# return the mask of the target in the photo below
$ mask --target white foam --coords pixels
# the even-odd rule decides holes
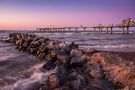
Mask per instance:
[[[38,64],[40,65],[37,65],[28,70],[29,71],[34,71],[34,72],[31,76],[31,77],[27,79],[23,79],[16,82],[15,84],[3,87],[2,90],[27,90],[30,86],[31,88],[33,84],[38,82],[38,83],[42,84],[46,82],[47,81],[47,77],[52,73],[52,71],[44,72],[41,71],[41,68],[43,64]]]

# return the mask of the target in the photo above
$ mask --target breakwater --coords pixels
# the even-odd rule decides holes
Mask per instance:
[[[76,90],[84,90],[82,89],[89,90],[113,90],[117,89],[124,88],[130,83],[131,85],[133,84],[133,80],[128,81],[128,77],[123,80],[122,79],[124,76],[127,77],[126,75],[130,75],[129,74],[131,68],[127,68],[129,66],[126,66],[127,69],[123,68],[125,63],[128,63],[126,62],[121,61],[116,57],[107,53],[101,52],[99,52],[93,49],[85,49],[81,50],[78,45],[72,42],[72,43],[68,45],[66,44],[62,41],[55,41],[47,38],[39,37],[38,37],[34,35],[29,35],[26,33],[14,33],[9,35],[9,37],[8,42],[13,43],[15,43],[17,49],[20,51],[28,52],[30,54],[37,56],[40,60],[45,62],[42,68],[44,73],[45,72],[50,72],[48,71],[52,70],[52,74],[51,74],[47,77],[46,83],[37,83],[38,86],[36,90],[40,89],[43,90],[49,89],[62,90],[67,90],[71,89]],[[117,72],[118,68],[121,73]],[[133,72],[131,76],[135,76]],[[117,75],[116,78],[114,76],[118,74],[118,78]],[[120,66],[117,62],[121,63]],[[112,76],[108,74],[110,74],[111,72]],[[112,62],[111,62],[108,60],[111,60]],[[115,62],[114,63],[113,61],[117,61]],[[114,68],[114,70],[111,69]],[[124,82],[127,81],[126,83]]]

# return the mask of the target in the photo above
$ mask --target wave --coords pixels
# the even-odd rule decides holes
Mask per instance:
[[[88,46],[83,45],[80,47],[85,47],[98,48],[135,48],[135,44],[120,44],[118,45],[96,45],[90,46],[86,45]]]
[[[92,48],[103,51],[116,51],[120,52],[118,51],[123,52],[121,51],[126,52],[135,52],[135,44],[121,44],[117,45],[92,45],[94,46],[84,45],[80,46],[80,48]]]
[[[18,81],[12,85],[9,85],[2,88],[2,90],[34,90],[32,89],[36,90],[34,89],[37,88],[38,85],[45,84],[47,80],[47,78],[51,73],[52,75],[52,71],[43,72],[41,69],[43,64],[39,64],[32,67],[32,68],[27,71],[30,72],[34,72],[31,76],[30,78],[24,79]]]

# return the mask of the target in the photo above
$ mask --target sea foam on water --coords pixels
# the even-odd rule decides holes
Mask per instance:
[[[41,85],[46,83],[48,78],[47,78],[52,72],[53,71],[42,72],[42,69],[41,71],[43,64],[39,64],[32,67],[32,68],[27,71],[31,72],[35,72],[29,77],[31,78],[23,79],[18,81],[12,85],[9,85],[8,87],[8,85],[0,89],[5,90],[29,90],[37,88],[38,89]]]

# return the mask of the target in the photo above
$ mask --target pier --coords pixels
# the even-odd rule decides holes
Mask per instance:
[[[52,26],[44,28],[38,28],[37,27],[36,32],[42,33],[40,32],[47,33],[58,33],[63,32],[61,33],[72,32],[83,32],[98,33],[105,33],[112,34],[118,32],[120,32],[124,34],[129,34],[130,30],[131,27],[135,27],[135,21],[130,18],[129,18],[122,20],[121,24],[114,24],[104,25],[100,24],[95,26],[84,26],[82,25],[78,27],[56,27]],[[115,28],[119,28],[119,31],[114,30]]]

